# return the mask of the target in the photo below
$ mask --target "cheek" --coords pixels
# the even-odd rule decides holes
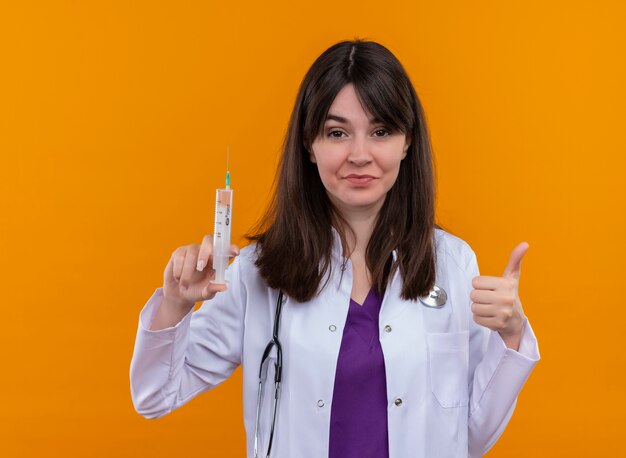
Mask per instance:
[[[319,158],[317,164],[318,168],[318,172],[323,185],[327,190],[334,189],[337,187],[338,178],[337,180],[336,168],[333,165],[326,162],[320,161]]]
[[[387,173],[391,175],[397,175],[399,171],[400,166],[402,162],[401,159],[402,159],[401,155],[385,155],[379,162],[379,166]]]
[[[322,152],[315,155],[316,162],[320,176],[331,176],[336,174],[341,167],[343,162],[340,154],[332,154],[328,152]]]
[[[387,157],[383,162],[379,162],[379,166],[383,171],[385,176],[384,185],[387,191],[392,187],[397,180],[401,164],[401,156],[396,157]]]

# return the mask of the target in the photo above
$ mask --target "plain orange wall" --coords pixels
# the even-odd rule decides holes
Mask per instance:
[[[521,301],[538,337],[542,357],[520,395],[516,413],[488,457],[571,457],[612,456],[626,425],[624,322],[626,160],[624,135],[626,15],[622,2],[542,1],[403,1],[290,2],[284,1],[247,3],[122,1],[4,2],[0,8],[0,236],[2,287],[0,457],[109,457],[244,456],[240,369],[227,382],[160,420],[148,421],[133,411],[128,374],[140,309],[161,281],[167,260],[177,246],[200,242],[203,235],[212,231],[214,190],[223,180],[226,143],[231,145],[231,169],[235,198],[235,240],[240,240],[264,207],[293,101],[304,73],[322,51],[339,40],[360,37],[376,40],[389,47],[405,65],[425,106],[436,157],[438,180],[438,222],[472,245],[484,275],[501,275],[513,246],[526,239],[530,245],[521,273]]]

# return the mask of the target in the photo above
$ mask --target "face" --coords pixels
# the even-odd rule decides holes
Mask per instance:
[[[322,134],[313,141],[309,159],[317,165],[321,180],[331,201],[341,213],[357,210],[380,210],[386,195],[396,181],[401,162],[405,157],[410,144],[406,135],[400,132],[392,132],[382,123],[372,118],[371,114],[364,110],[356,94],[353,84],[349,83],[341,89],[334,100],[329,110]]]

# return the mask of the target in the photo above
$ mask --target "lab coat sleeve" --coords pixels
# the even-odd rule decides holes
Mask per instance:
[[[237,257],[226,273],[228,288],[225,292],[219,293],[211,300],[205,301],[197,312],[191,311],[173,327],[154,331],[150,330],[151,321],[163,299],[163,288],[157,288],[140,313],[138,328],[130,368],[131,397],[136,411],[147,418],[158,418],[181,406],[199,394],[216,386],[229,377],[241,362],[244,320],[244,289],[240,280],[240,264]]]
[[[470,382],[470,403],[468,424],[469,458],[481,457],[491,448],[502,434],[512,415],[516,405],[518,395],[540,357],[536,338],[529,321],[525,319],[520,345],[518,351],[507,348],[499,333],[482,326],[474,321],[469,301],[469,308],[470,349],[469,368],[472,375]],[[469,260],[466,270],[468,276],[467,280],[471,292],[471,280],[480,273],[474,251],[469,254]]]

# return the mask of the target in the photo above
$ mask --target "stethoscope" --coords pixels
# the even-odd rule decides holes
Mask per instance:
[[[267,377],[269,362],[269,356],[273,348],[276,347],[276,356],[274,381],[275,385],[274,390],[274,398],[272,412],[272,420],[266,458],[269,458],[274,434],[277,410],[282,374],[282,348],[278,336],[279,326],[283,301],[283,292],[279,291],[276,305],[272,339],[268,343],[263,353],[259,371],[259,385],[257,399],[254,440],[254,458],[258,458],[258,446],[260,417],[264,383]],[[432,308],[440,308],[444,306],[447,301],[447,295],[444,289],[434,285],[428,295],[419,299],[424,306]]]
[[[264,350],[259,371],[259,386],[258,390],[254,439],[254,458],[258,458],[258,449],[259,423],[263,393],[263,385],[267,376],[269,364],[269,355],[273,347],[276,347],[276,357],[274,382],[275,386],[271,428],[266,457],[270,458],[270,453],[273,439],[278,401],[282,374],[282,348],[278,338],[279,325],[283,300],[283,292],[279,291],[276,307],[272,338]]]

